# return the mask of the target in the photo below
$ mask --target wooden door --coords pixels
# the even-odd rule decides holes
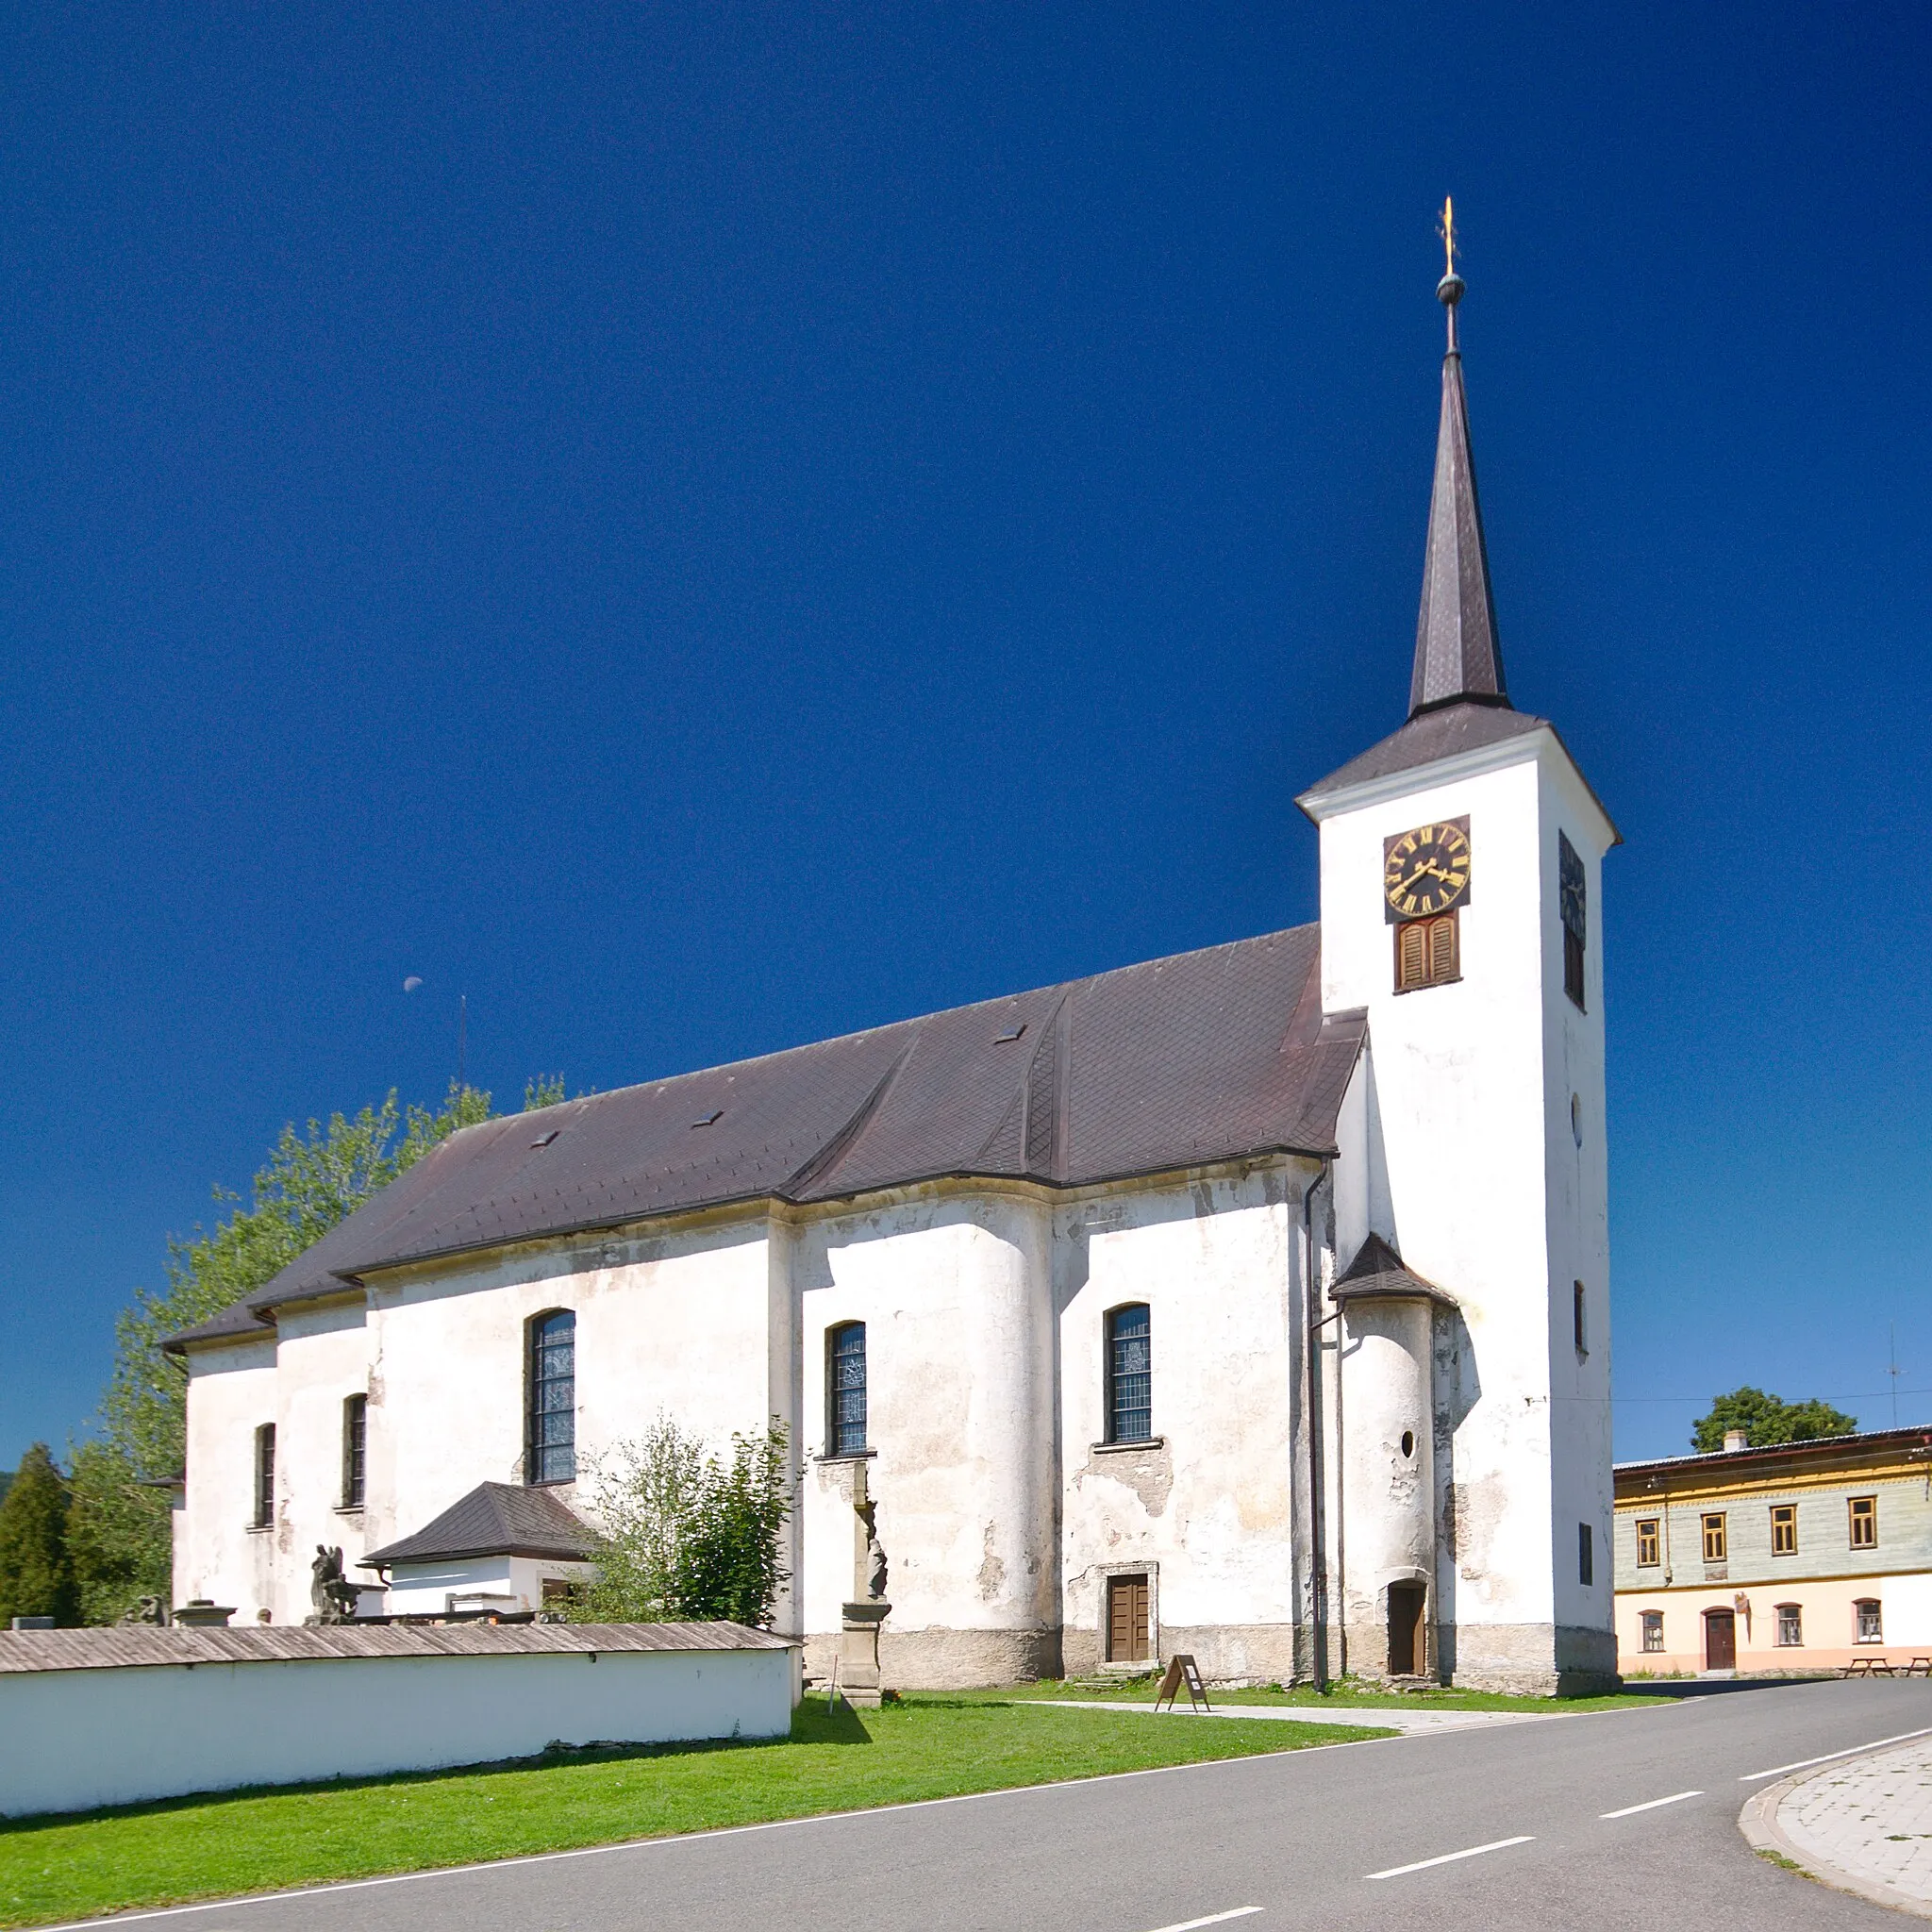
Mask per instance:
[[[1108,1660],[1112,1661],[1143,1661],[1148,1658],[1150,1630],[1148,1579],[1144,1574],[1113,1576],[1108,1583]]]
[[[1424,1622],[1426,1594],[1422,1585],[1397,1584],[1390,1586],[1388,1600],[1389,1631],[1388,1649],[1388,1670],[1391,1675],[1419,1674],[1425,1667],[1426,1642]]]
[[[1728,1609],[1711,1609],[1705,1612],[1706,1644],[1706,1668],[1710,1670],[1732,1669],[1736,1667],[1736,1642],[1735,1613]]]

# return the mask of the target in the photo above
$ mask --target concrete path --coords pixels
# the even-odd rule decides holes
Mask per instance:
[[[1900,1910],[1932,1919],[1932,1736],[1888,1749],[1852,1757],[1781,1781],[1747,1805],[1740,1824],[1752,1843],[1795,1862],[1823,1882]]]
[[[1024,1699],[1016,1703],[1183,1717],[1208,1715],[1239,1719],[1255,1719],[1394,1730],[1412,1736],[1548,1722],[1581,1714],[1557,1711],[1490,1711],[1394,1706],[1384,1707],[1351,1706],[1344,1708],[1215,1705],[1210,1713],[1201,1713],[1185,1705],[1157,1711],[1152,1705],[1079,1699]]]

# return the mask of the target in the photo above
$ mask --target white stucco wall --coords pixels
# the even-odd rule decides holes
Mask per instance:
[[[1600,869],[1611,830],[1554,739],[1541,732],[1313,803],[1321,826],[1324,1008],[1369,1010],[1373,1081],[1355,1101],[1364,1121],[1372,1104],[1387,1174],[1386,1211],[1373,1173],[1337,1178],[1341,1257],[1384,1210],[1407,1265],[1458,1298],[1464,1325],[1449,1480],[1455,1550],[1437,1611],[1464,1633],[1459,1656],[1488,1650],[1499,1666],[1562,1644],[1557,1626],[1592,1630],[1607,1669],[1610,1649],[1607,1257],[1604,1175]],[[1461,981],[1398,996],[1381,889],[1384,838],[1425,823],[1469,816],[1473,891],[1461,915]],[[1563,992],[1557,872],[1559,825],[1587,862],[1591,903],[1590,1013],[1577,1015]],[[1580,1364],[1570,1341],[1572,1279],[1591,1286],[1596,1340]],[[1577,1583],[1576,1522],[1595,1524],[1597,1583],[1586,1592]],[[1571,1092],[1586,1127],[1583,1151],[1571,1140]]]
[[[251,1621],[260,1607],[274,1607],[279,1570],[275,1528],[255,1529],[255,1431],[259,1424],[275,1423],[278,1410],[275,1344],[272,1338],[190,1351],[186,1445],[188,1479],[183,1506],[175,1514],[174,1593],[176,1605],[203,1597],[238,1610],[238,1621]]]
[[[552,1740],[648,1742],[789,1734],[793,1657],[784,1649],[372,1658],[179,1665],[0,1674],[0,1815],[18,1816],[136,1802],[190,1792],[490,1761],[539,1753]]]

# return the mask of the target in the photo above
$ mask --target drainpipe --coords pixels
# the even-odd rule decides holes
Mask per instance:
[[[1305,1187],[1303,1199],[1306,1358],[1305,1374],[1309,1436],[1311,1573],[1314,1683],[1319,1692],[1327,1690],[1327,1588],[1323,1437],[1319,1363],[1321,1330],[1332,1317],[1321,1317],[1319,1274],[1312,1223],[1314,1192],[1330,1177],[1330,1161],[1324,1158],[1315,1177]]]

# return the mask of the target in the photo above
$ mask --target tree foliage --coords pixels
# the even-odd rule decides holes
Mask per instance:
[[[362,1204],[456,1131],[491,1118],[490,1094],[453,1083],[441,1108],[400,1108],[392,1091],[378,1107],[284,1129],[269,1159],[254,1177],[249,1200],[210,1229],[169,1243],[168,1287],[158,1294],[140,1289],[117,1321],[114,1362],[91,1440],[75,1453],[70,1538],[86,1622],[108,1623],[145,1593],[171,1598],[170,1500],[163,1484],[182,1474],[185,1456],[185,1374],[159,1347],[164,1337],[209,1319],[260,1287]],[[240,1196],[217,1187],[217,1202],[239,1203]]]
[[[1856,1433],[1857,1420],[1817,1397],[1790,1404],[1748,1384],[1714,1399],[1711,1409],[1693,1424],[1691,1445],[1699,1454],[1722,1451],[1726,1431],[1743,1430],[1749,1447],[1757,1448]]]
[[[68,1488],[44,1443],[35,1443],[25,1453],[0,1509],[0,1629],[17,1616],[51,1616],[62,1626],[76,1622],[78,1600],[65,1536],[70,1503]]]
[[[661,1414],[641,1439],[621,1443],[590,1466],[591,1504],[601,1524],[594,1579],[580,1595],[574,1611],[581,1622],[625,1622],[726,1619],[757,1627],[770,1627],[780,1590],[790,1575],[780,1553],[784,1527],[793,1507],[787,1431],[775,1418],[761,1436],[733,1436],[729,1462],[706,1456],[702,1441]]]

